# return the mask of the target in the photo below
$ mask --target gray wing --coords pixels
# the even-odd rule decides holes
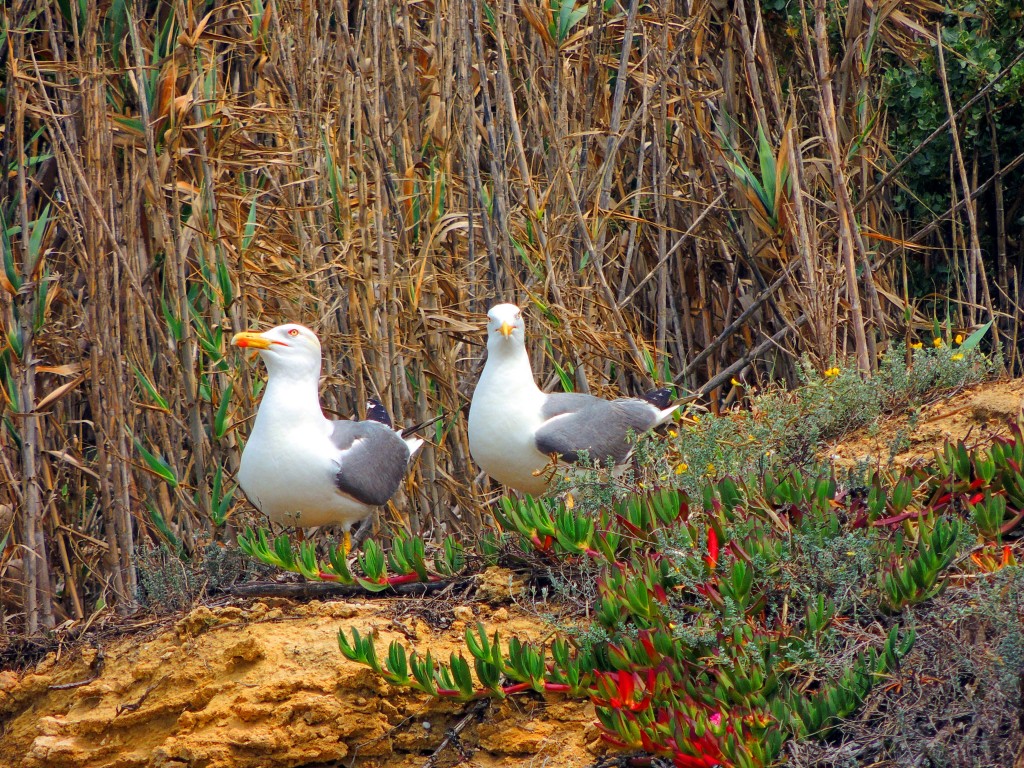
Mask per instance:
[[[343,493],[367,505],[378,506],[385,504],[397,490],[406,472],[409,456],[409,450],[404,441],[390,428],[376,421],[335,420],[333,424],[332,442],[342,452],[339,469],[335,476],[335,485]]]
[[[564,462],[575,463],[584,449],[591,460],[621,462],[627,457],[631,447],[627,439],[630,430],[638,434],[646,431],[657,424],[659,412],[653,405],[642,400],[630,399],[604,400],[593,396],[576,393],[556,393],[548,396],[542,408],[542,417],[546,420],[535,434],[535,443],[538,450],[546,454],[557,454]]]

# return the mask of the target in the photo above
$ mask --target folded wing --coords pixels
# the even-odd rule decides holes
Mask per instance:
[[[340,453],[339,468],[335,476],[335,484],[339,491],[367,505],[378,506],[385,504],[396,492],[405,474],[410,456],[410,446],[389,427],[375,421],[359,421],[337,420],[333,422],[331,440]]]
[[[662,412],[652,404],[639,399],[619,399],[610,401],[578,393],[557,393],[548,396],[542,409],[543,424],[535,432],[535,443],[538,450],[546,455],[557,454],[564,462],[573,463],[577,461],[581,452],[586,451],[590,460],[619,463],[625,460],[632,446],[627,438],[630,431],[640,434],[662,422]]]

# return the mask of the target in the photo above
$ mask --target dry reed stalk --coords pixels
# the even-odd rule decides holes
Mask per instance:
[[[973,184],[969,183],[953,108],[949,93],[941,33],[940,28],[936,36],[937,44],[938,70],[946,107],[957,170],[964,197],[969,199],[966,205],[970,236],[968,295],[967,309],[970,326],[975,325],[975,308],[977,304],[977,287],[980,279],[983,299],[990,318],[994,321],[996,317],[989,288],[985,267],[982,258],[975,205],[970,199],[972,189],[977,187],[977,178]],[[999,335],[998,324],[993,322],[992,329],[995,343],[999,345]]]
[[[825,6],[823,0],[814,0],[815,34],[814,40],[817,53],[818,80],[821,91],[821,122],[831,160],[831,168],[834,181],[833,187],[839,210],[841,238],[840,243],[840,252],[846,271],[846,291],[851,310],[851,319],[856,345],[857,368],[864,374],[869,374],[873,369],[874,358],[869,354],[856,270],[859,237],[855,231],[856,227],[852,205],[849,199],[843,161],[839,146],[837,117],[830,77],[831,69],[825,23]]]
[[[991,100],[986,98],[989,115],[986,121],[989,128],[990,147],[993,157],[994,171],[993,175],[997,258],[997,285],[1005,292],[1009,285],[1009,276],[1007,256],[1007,242],[1004,193],[998,138],[995,123],[991,116],[992,110]]]

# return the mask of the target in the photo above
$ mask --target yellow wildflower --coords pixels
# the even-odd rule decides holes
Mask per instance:
[[[924,343],[920,342],[915,342],[910,344],[911,349],[917,350],[918,349],[922,349]]]
[[[674,438],[678,437],[678,432],[675,430],[670,429],[668,432],[669,437]]]
[[[709,463],[706,469],[706,473],[709,475],[713,475],[715,472],[715,467],[713,463]]]
[[[933,347],[938,348],[942,346],[943,342],[941,338],[934,338],[933,341]]]
[[[826,369],[824,373],[825,377],[830,378],[837,377],[840,373],[840,367],[831,367],[833,368]]]
[[[731,380],[731,384],[734,386],[738,386],[736,387],[742,386],[742,384],[736,377],[732,377]]]
[[[575,505],[574,497],[573,497],[572,493],[567,493],[565,499],[565,505],[567,509],[573,509]]]
[[[951,356],[951,360],[954,361],[958,361],[963,359],[964,355],[962,353],[958,353]]]
[[[962,334],[958,334],[955,338],[955,342],[958,346],[962,345],[964,338]]]
[[[688,470],[688,466],[685,462],[677,465],[674,470],[676,475],[680,475],[684,473]]]

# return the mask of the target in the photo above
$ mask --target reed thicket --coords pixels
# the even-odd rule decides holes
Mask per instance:
[[[368,395],[380,398],[404,425],[441,415],[399,501],[384,517],[412,530],[472,537],[486,524],[496,491],[479,478],[467,450],[465,410],[482,363],[483,312],[496,299],[528,305],[530,346],[542,385],[631,394],[667,381],[704,394],[716,408],[736,396],[731,380],[794,382],[800,355],[821,369],[845,360],[869,374],[885,346],[931,339],[935,315],[962,329],[993,318],[1009,364],[1016,369],[1020,176],[1011,146],[995,166],[958,141],[943,172],[951,207],[923,218],[893,200],[908,189],[901,160],[931,152],[973,118],[960,107],[1004,103],[1015,68],[987,73],[980,88],[949,88],[935,136],[895,153],[890,139],[900,123],[881,91],[886,71],[933,62],[938,24],[957,25],[932,4],[718,2],[444,2],[244,0],[240,2],[16,0],[0,11],[3,82],[3,238],[0,469],[0,627],[32,634],[70,620],[85,621],[107,605],[130,611],[137,589],[136,552],[160,543],[189,558],[211,543],[227,543],[247,510],[232,478],[260,391],[263,369],[225,344],[233,331],[299,320],[319,332],[326,353],[324,402],[339,415],[359,414]],[[928,297],[913,283],[922,266],[946,271],[949,296]],[[981,244],[999,241],[1001,258],[993,267]]]

